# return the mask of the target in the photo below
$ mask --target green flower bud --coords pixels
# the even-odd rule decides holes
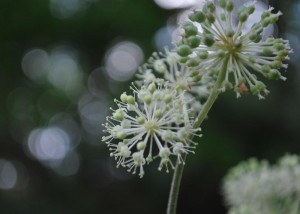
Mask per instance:
[[[187,37],[194,35],[197,35],[198,31],[197,27],[192,24],[193,23],[189,23],[185,25],[184,28],[185,32]]]
[[[188,40],[188,44],[189,44],[191,48],[195,48],[198,47],[201,41],[199,36],[191,36],[186,40]]]
[[[161,117],[163,114],[164,113],[160,110],[156,110],[155,113],[155,117],[157,118],[161,118]]]
[[[256,85],[252,86],[251,89],[250,88],[252,94],[255,95],[259,95],[261,91],[265,90],[266,86],[261,82],[257,82]]]
[[[188,66],[190,67],[194,67],[198,65],[199,64],[199,60],[196,58],[190,58],[187,63]]]
[[[239,21],[243,22],[247,21],[248,17],[248,14],[245,12],[244,12],[240,14],[239,17]]]
[[[203,51],[199,51],[198,54],[198,56],[202,59],[207,59],[208,57],[208,51],[204,50]]]
[[[152,95],[156,89],[156,85],[153,83],[152,83],[148,86],[148,90],[149,90]]]
[[[141,116],[137,118],[137,123],[140,124],[144,124],[145,122],[145,118]]]
[[[220,17],[222,21],[226,21],[227,19],[227,17],[225,13],[221,13],[220,16]]]
[[[269,18],[265,18],[262,22],[262,26],[265,27],[267,27],[270,23],[270,19]]]
[[[137,150],[140,151],[145,149],[146,147],[146,143],[143,141],[139,141],[141,142],[137,143]]]
[[[270,66],[269,66],[265,64],[265,65],[262,66],[261,70],[262,72],[267,74],[268,73],[269,73],[271,69]]]
[[[113,113],[114,120],[115,119],[119,121],[122,121],[124,118],[124,114],[122,110],[120,109],[117,110],[117,111]]]
[[[164,96],[164,100],[166,104],[170,103],[172,100],[172,96],[169,94],[165,94]]]
[[[127,134],[125,131],[118,131],[116,136],[117,138],[122,140],[122,139],[126,138]]]
[[[213,35],[211,34],[205,34],[204,37],[204,44],[209,47],[210,47],[214,44],[215,40]]]
[[[248,13],[249,15],[253,13],[255,11],[255,7],[256,6],[252,5],[248,7]]]
[[[270,23],[274,24],[278,21],[279,15],[275,14],[273,14],[270,18]]]
[[[210,12],[213,12],[211,13],[215,12],[216,8],[214,4],[215,3],[209,2],[207,4],[207,8],[209,8]]]
[[[224,0],[218,0],[218,2],[221,8],[225,8],[226,6],[226,1]]]
[[[128,97],[127,95],[127,103],[129,104],[133,104],[131,105],[135,104],[135,100],[133,96],[129,95]]]
[[[253,34],[252,32],[249,36],[249,38],[251,41],[255,41],[257,38],[257,34],[253,32]]]
[[[263,49],[262,53],[266,56],[270,56],[274,53],[273,52],[270,48],[265,47],[267,48],[263,48]]]
[[[283,50],[284,49],[284,45],[281,43],[279,42],[274,44],[274,48],[279,51],[279,50]]]
[[[214,23],[215,22],[215,18],[213,14],[211,13],[210,13],[206,14],[206,16],[207,20],[211,23]]]
[[[276,80],[280,79],[281,75],[279,71],[276,69],[271,69],[267,76],[269,79]]]
[[[150,105],[152,100],[150,95],[145,95],[145,98],[144,96],[143,100],[147,105]]]
[[[197,83],[197,82],[201,81],[202,77],[203,76],[198,75],[194,77],[193,78],[193,82]]]
[[[189,19],[192,21],[194,21],[200,23],[204,22],[206,18],[204,13],[200,11],[197,11],[189,15]]]
[[[264,19],[270,16],[270,12],[268,11],[264,11],[261,15],[261,19]]]
[[[282,58],[287,56],[288,55],[288,51],[284,50],[283,50],[279,52],[278,56],[280,56]]]
[[[276,69],[280,69],[282,65],[282,62],[280,61],[273,61],[270,65],[271,67]]]
[[[184,57],[188,56],[191,52],[191,50],[190,46],[186,45],[182,44],[184,45],[180,45],[177,49],[177,53],[181,56]]]
[[[180,63],[186,63],[189,58],[190,57],[181,57],[179,60]]]
[[[192,77],[199,75],[199,71],[198,70],[194,70],[192,71],[191,71],[189,76]]]
[[[172,133],[168,130],[166,131],[165,131],[162,137],[164,141],[168,141],[167,142],[172,140],[173,138]]]
[[[229,1],[226,6],[226,8],[228,12],[232,12],[234,8],[234,5],[232,1]]]
[[[262,37],[259,33],[258,35],[257,33],[256,38],[253,42],[257,43],[261,41]]]
[[[127,95],[124,91],[124,93],[122,93],[120,97],[121,101],[126,103],[127,101]]]

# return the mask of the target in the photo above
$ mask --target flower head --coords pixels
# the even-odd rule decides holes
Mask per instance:
[[[184,96],[191,102],[188,102],[192,114],[198,114],[202,107],[202,102],[206,100],[210,93],[210,91],[213,85],[212,81],[213,77],[204,75],[200,76],[198,71],[194,69],[190,68],[185,65],[179,63],[179,57],[177,53],[168,51],[166,48],[164,52],[154,53],[149,59],[147,63],[140,67],[136,75],[138,79],[135,83],[141,87],[144,83],[148,84],[154,81],[160,81],[159,77],[169,82],[167,83],[176,90],[178,94],[185,91]]]
[[[286,155],[280,159],[276,165],[270,166],[267,161],[258,161],[253,158],[245,162],[240,163],[237,167],[232,168],[224,180],[224,191],[227,203],[231,206],[230,213],[238,213],[236,214],[249,213],[299,213],[300,209],[299,205],[300,195],[300,159],[298,155]]]
[[[248,92],[249,88],[252,94],[257,95],[261,98],[268,93],[266,86],[249,70],[251,69],[269,79],[279,79],[286,80],[279,71],[280,68],[287,68],[283,61],[288,59],[288,55],[291,51],[288,41],[271,37],[263,41],[261,35],[265,28],[276,22],[282,13],[279,12],[275,14],[271,13],[274,8],[270,8],[262,13],[260,21],[253,24],[250,30],[244,32],[243,29],[249,17],[255,10],[255,5],[246,6],[242,6],[235,11],[233,1],[219,0],[219,4],[217,7],[212,1],[207,1],[201,10],[194,10],[189,16],[190,21],[183,23],[184,32],[182,36],[182,41],[178,44],[177,51],[182,58],[181,60],[199,70],[203,74],[209,73],[211,75],[218,73],[226,59],[227,65],[227,71],[225,79],[223,83],[224,89],[234,87],[238,97],[242,93]],[[238,16],[238,25],[234,26],[233,17]]]
[[[107,122],[104,126],[108,135],[102,138],[102,141],[106,142],[111,151],[111,156],[115,157],[118,166],[129,167],[128,171],[132,171],[134,175],[138,171],[141,178],[144,174],[144,165],[151,162],[154,158],[160,158],[160,163],[158,169],[161,170],[165,165],[167,172],[169,164],[173,169],[174,167],[170,157],[175,156],[183,164],[182,153],[193,153],[193,149],[195,144],[191,139],[199,129],[195,129],[191,126],[193,122],[189,117],[188,101],[184,97],[184,93],[179,94],[167,83],[162,81],[146,84],[139,89],[134,86],[130,88],[134,92],[134,96],[123,93],[120,98],[121,101],[115,100],[119,109],[113,110],[113,115],[107,118]]]

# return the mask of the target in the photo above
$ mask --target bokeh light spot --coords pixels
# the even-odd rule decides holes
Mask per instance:
[[[0,160],[0,188],[3,189],[12,189],[16,184],[18,175],[16,167],[14,166],[12,162],[1,159]]]
[[[162,8],[166,9],[170,9],[183,8],[190,7],[199,3],[200,0],[154,0],[156,4]]]
[[[157,50],[162,51],[163,51],[166,46],[169,49],[171,49],[175,46],[172,43],[172,35],[175,29],[176,29],[175,27],[171,27],[167,26],[167,27],[160,28],[155,34],[154,39],[155,45]]]
[[[130,79],[133,75],[137,69],[139,65],[143,62],[144,56],[142,51],[140,47],[136,44],[132,42],[127,41],[123,41],[116,44],[111,48],[108,51],[105,57],[105,65],[106,71],[110,78],[117,81],[126,81]]]
[[[69,150],[70,148],[70,139],[68,135],[65,131],[60,128],[56,127],[51,127],[47,128],[42,128],[36,129],[32,131],[31,132],[28,139],[28,147],[29,151],[33,156],[39,160],[44,161],[48,160],[51,161],[56,160],[63,159]]]
[[[50,3],[50,10],[53,16],[57,18],[63,19],[68,18],[72,16],[76,13],[83,9],[84,9],[85,5],[83,4],[84,2],[80,0],[51,0]]]
[[[22,69],[26,76],[32,80],[36,81],[40,81],[42,79],[47,75],[49,62],[49,57],[47,52],[41,49],[33,49],[25,54],[22,60]]]
[[[80,165],[80,158],[78,154],[74,151],[70,151],[60,163],[59,165],[52,167],[55,172],[63,176],[70,176],[75,174],[78,172]]]
[[[59,89],[63,91],[71,97],[75,96],[80,93],[83,87],[83,76],[84,76],[76,58],[76,52],[66,47],[61,46],[56,48],[55,50],[51,52],[50,59],[51,64],[50,69],[48,76],[49,82]]]

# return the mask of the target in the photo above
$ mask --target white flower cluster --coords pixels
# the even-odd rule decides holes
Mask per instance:
[[[173,169],[174,167],[170,156],[175,156],[179,162],[183,163],[182,154],[187,153],[193,153],[195,143],[191,139],[199,130],[192,127],[193,121],[189,117],[188,100],[185,99],[184,92],[178,94],[168,83],[163,80],[147,84],[138,89],[135,86],[131,87],[133,95],[122,94],[119,101],[115,99],[118,109],[114,110],[112,116],[107,117],[107,122],[104,126],[108,135],[102,138],[102,141],[106,142],[111,151],[111,156],[115,157],[118,166],[128,167],[128,171],[134,174],[138,171],[140,177],[144,176],[144,165],[151,162],[154,158],[160,158],[160,163],[158,169],[161,170],[165,165],[167,173],[169,164]]]
[[[204,103],[210,94],[214,82],[213,77],[209,76],[200,76],[198,71],[190,68],[185,65],[179,63],[179,56],[175,52],[171,52],[166,49],[164,52],[154,53],[150,58],[147,63],[140,67],[136,75],[138,79],[135,83],[139,86],[141,86],[145,83],[150,83],[157,80],[158,77],[163,79],[169,82],[170,86],[174,88],[178,93],[185,91],[185,95],[186,99],[191,100],[189,103],[191,112],[190,116],[195,116],[199,113],[202,108],[202,103]]]
[[[176,50],[154,53],[147,63],[140,67],[136,75],[138,79],[131,89],[134,93],[130,96],[125,93],[120,96],[121,101],[115,100],[119,109],[113,110],[113,115],[107,118],[107,122],[104,126],[108,135],[102,138],[111,150],[111,154],[117,161],[117,166],[127,167],[129,172],[138,173],[141,178],[144,174],[144,165],[156,158],[160,158],[159,171],[165,166],[168,172],[168,166],[174,168],[171,157],[176,156],[178,163],[183,163],[183,154],[192,153],[195,145],[192,138],[197,135],[199,120],[207,114],[203,107],[211,107],[202,103],[211,98],[210,102],[216,97],[220,89],[224,91],[227,88],[234,88],[238,96],[249,91],[260,98],[264,98],[268,91],[265,86],[249,69],[253,70],[269,79],[285,79],[278,70],[288,66],[283,62],[288,59],[288,55],[291,51],[288,41],[271,37],[263,41],[261,35],[266,27],[276,22],[281,13],[272,14],[273,7],[264,11],[259,22],[254,24],[248,32],[243,30],[248,18],[255,10],[255,5],[243,6],[234,11],[233,1],[219,0],[218,7],[211,1],[206,1],[202,9],[192,11],[189,17],[189,21],[182,24],[183,30],[182,39],[177,45]],[[238,17],[238,24],[234,25],[234,17]]]
[[[166,48],[164,52],[154,53],[150,58],[147,63],[140,67],[138,72],[136,76],[139,80],[135,82],[141,86],[144,82],[150,83],[154,81],[158,76],[168,81],[170,85],[178,91],[186,91],[187,93],[191,93],[195,95],[195,97],[202,98],[207,98],[213,85],[212,81],[210,76],[199,76],[199,72],[184,65],[179,63],[179,56],[175,52],[171,52],[168,50]]]
[[[267,214],[271,213],[274,214],[281,214],[283,213],[296,214],[300,213],[300,157],[296,155],[286,155],[280,159],[277,165],[271,166],[265,161],[258,161],[255,159],[251,159],[246,162],[242,162],[231,170],[225,178],[223,188],[224,188],[225,198],[231,208],[229,214],[250,214],[254,213]]]
[[[269,79],[279,79],[286,80],[279,71],[280,67],[286,69],[287,65],[282,61],[289,59],[288,54],[292,52],[289,45],[288,41],[281,39],[277,39],[270,37],[263,42],[261,35],[265,28],[277,21],[282,12],[272,14],[273,7],[261,13],[261,20],[253,25],[249,31],[243,33],[243,28],[246,23],[248,18],[255,10],[255,5],[247,6],[243,6],[234,11],[234,1],[219,0],[219,5],[217,6],[211,1],[207,1],[201,10],[194,10],[189,16],[190,21],[183,23],[184,32],[182,36],[182,41],[178,42],[177,52],[182,57],[180,61],[185,61],[188,66],[193,67],[199,71],[200,75],[213,75],[219,72],[222,66],[227,66],[227,70],[225,80],[223,83],[223,90],[233,87],[239,97],[241,93],[246,93],[250,90],[252,94],[256,95],[260,98],[264,98],[268,91],[263,83],[257,79],[255,75],[251,73],[249,69],[255,70],[258,73]],[[234,25],[233,17],[238,17],[238,26]]]

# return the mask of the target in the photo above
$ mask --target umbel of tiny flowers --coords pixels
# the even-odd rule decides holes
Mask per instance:
[[[145,83],[150,83],[157,80],[158,78],[162,78],[168,82],[179,94],[185,91],[184,95],[186,99],[191,100],[188,104],[190,109],[190,116],[194,117],[198,114],[203,106],[202,103],[204,103],[208,97],[213,86],[214,77],[208,76],[199,76],[199,71],[191,69],[185,65],[179,63],[179,57],[177,53],[165,49],[164,52],[154,52],[147,62],[140,67],[136,75],[138,80],[134,82],[139,86],[141,86]]]
[[[253,158],[247,161],[241,163],[237,166],[231,169],[224,179],[223,189],[225,194],[226,201],[231,208],[229,212],[231,214],[250,214],[254,213],[269,214],[269,213],[276,214],[288,213],[289,214],[298,214],[300,211],[300,157],[297,155],[286,155],[280,159],[276,165],[270,166],[267,161],[259,161]]]
[[[193,97],[197,98],[201,98],[204,100],[209,96],[213,83],[211,76],[200,76],[198,71],[179,63],[180,58],[176,52],[172,52],[165,48],[164,52],[154,52],[149,59],[147,63],[140,67],[136,75],[137,79],[136,84],[141,85],[145,82],[150,83],[154,81],[159,77],[169,82],[169,84],[179,92],[186,91],[186,94],[193,94]]]
[[[185,63],[189,66],[199,71],[200,76],[205,74],[214,75],[218,73],[224,61],[227,60],[227,71],[223,82],[222,89],[234,88],[238,97],[243,93],[248,92],[250,87],[251,93],[262,99],[268,92],[264,83],[258,80],[255,74],[250,71],[253,70],[268,79],[278,79],[285,80],[286,78],[282,76],[279,70],[288,68],[284,61],[289,59],[288,54],[292,52],[289,45],[288,41],[281,39],[277,39],[270,37],[263,41],[261,35],[266,27],[276,22],[281,13],[272,14],[273,7],[261,13],[261,20],[253,24],[249,31],[244,32],[243,28],[249,17],[255,10],[255,5],[243,6],[234,11],[234,1],[219,0],[219,5],[215,5],[212,1],[207,1],[201,10],[193,10],[189,16],[189,21],[183,23],[182,26],[184,30],[181,41],[177,45],[177,51],[181,58],[181,62]],[[238,25],[234,25],[233,17],[238,16]]]
[[[169,166],[174,167],[171,159],[173,155],[180,163],[184,164],[182,157],[183,154],[192,153],[196,144],[190,138],[190,136],[195,136],[200,129],[196,129],[191,126],[193,122],[189,117],[188,101],[184,98],[184,92],[179,94],[166,82],[162,80],[143,85],[140,90],[135,86],[131,87],[133,95],[122,94],[120,100],[115,100],[118,108],[114,110],[112,116],[107,117],[107,122],[104,126],[108,135],[102,138],[102,141],[106,142],[111,152],[111,156],[117,160],[117,166],[127,167],[129,172],[134,174],[138,171],[139,176],[143,178],[144,172],[144,164],[152,162],[154,158],[159,158],[160,162],[158,168],[160,170],[165,166],[167,173]]]

